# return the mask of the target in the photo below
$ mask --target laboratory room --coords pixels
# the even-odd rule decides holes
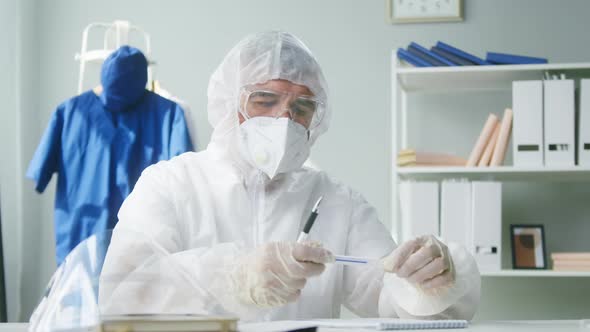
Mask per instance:
[[[582,37],[589,28],[590,0],[297,0],[122,0],[1,0],[0,5],[0,97],[4,104],[0,110],[0,332],[85,332],[210,331],[241,332],[421,330],[590,332],[590,57],[590,44]]]

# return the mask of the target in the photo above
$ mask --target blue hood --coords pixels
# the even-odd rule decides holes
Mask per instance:
[[[142,98],[146,91],[145,89],[147,81],[147,60],[141,51],[133,47],[127,46],[123,46],[114,52],[104,61],[101,71],[101,83],[103,87],[103,91],[100,96],[100,99],[105,108],[110,111],[123,111],[135,104]]]

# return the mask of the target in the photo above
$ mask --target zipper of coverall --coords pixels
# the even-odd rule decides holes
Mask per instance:
[[[264,178],[264,174],[262,171],[258,171],[256,177],[254,188],[254,209],[253,213],[254,228],[253,226],[254,232],[253,236],[254,248],[259,246],[261,239],[260,232],[261,234],[261,225],[263,224],[264,212],[264,197],[265,193]]]

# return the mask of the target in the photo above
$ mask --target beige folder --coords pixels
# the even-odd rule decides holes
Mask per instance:
[[[495,128],[492,135],[480,160],[477,166],[480,167],[485,167],[490,166],[490,161],[492,157],[494,149],[495,149],[497,140],[500,130],[500,124],[496,124]]]
[[[490,166],[499,166],[503,164],[511,132],[513,115],[512,109],[508,108],[504,111],[504,115],[500,126],[500,130],[490,164]]]
[[[485,124],[475,145],[471,153],[466,166],[468,167],[472,167],[476,166],[480,159],[483,153],[485,148],[493,133],[495,127],[498,122],[497,116],[493,114],[490,114]]]

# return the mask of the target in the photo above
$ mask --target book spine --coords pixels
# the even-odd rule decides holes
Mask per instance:
[[[512,109],[508,108],[504,111],[504,115],[500,126],[500,130],[491,161],[489,166],[498,166],[502,165],[504,161],[511,132],[513,115]]]
[[[553,269],[555,271],[570,271],[583,272],[590,271],[590,267],[582,267],[558,266],[554,266]]]
[[[493,52],[488,52],[485,59],[489,62],[500,64],[545,64],[549,62],[546,58],[532,57],[516,55],[508,54]]]
[[[471,153],[466,166],[469,167],[473,167],[477,165],[484,150],[493,133],[494,129],[498,122],[497,116],[491,113],[489,116]]]
[[[550,257],[554,260],[582,260],[586,259],[590,260],[590,253],[552,253]]]
[[[398,58],[407,62],[417,67],[432,67],[432,65],[416,57],[405,50],[401,48],[399,48],[397,52],[397,54]]]
[[[411,46],[408,47],[408,52],[413,55],[423,60],[424,61],[429,63],[433,66],[445,66],[445,64],[423,53],[417,49]]]
[[[456,56],[452,54],[434,46],[431,49],[432,52],[451,61],[457,65],[470,66],[476,65],[476,64],[472,62]]]
[[[490,139],[482,156],[477,166],[480,167],[485,167],[490,166],[490,161],[492,157],[500,130],[500,126],[501,125],[497,124]]]
[[[418,44],[414,42],[413,42],[409,45],[408,49],[414,49],[419,52],[437,61],[442,65],[447,66],[457,66],[457,64],[437,54]]]
[[[587,261],[581,260],[567,261],[553,260],[553,265],[556,266],[558,266],[557,265],[566,267],[567,266],[574,266],[579,267],[577,266],[584,267],[590,267],[590,260]]]
[[[438,47],[459,57],[466,59],[479,65],[489,65],[492,64],[478,57],[466,52],[447,44],[440,41],[438,41],[436,45]]]

